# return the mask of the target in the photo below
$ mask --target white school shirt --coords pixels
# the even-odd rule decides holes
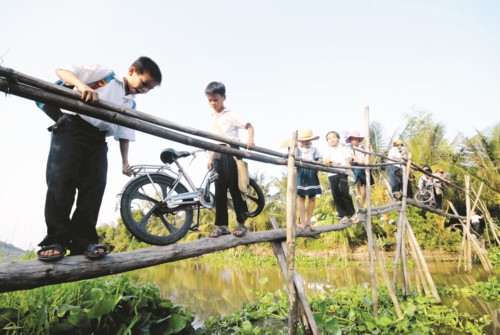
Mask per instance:
[[[349,152],[343,147],[339,145],[340,146],[334,147],[330,146],[325,150],[325,154],[323,157],[324,160],[331,161],[333,165],[339,166],[346,166],[346,159],[350,158],[350,152]],[[328,176],[335,175],[339,173],[328,172]],[[346,169],[345,174],[347,174],[347,170]]]
[[[474,224],[478,224],[480,222],[481,216],[476,214],[477,215],[472,215],[471,218],[471,223]]]
[[[214,133],[224,136],[228,137],[235,140],[239,140],[239,129],[246,129],[248,122],[244,117],[237,113],[227,109],[225,109],[217,115],[215,112],[212,114],[212,118],[210,119],[209,128]]]
[[[391,159],[395,161],[400,162],[402,161],[402,156],[400,152],[398,147],[394,147],[394,146],[389,150],[388,157]],[[392,162],[395,163],[397,162]]]
[[[129,108],[134,108],[134,102],[135,94],[125,95],[125,86],[123,77],[115,75],[114,79],[102,87],[95,89],[99,96],[99,100],[106,101],[121,106]],[[106,136],[113,136],[116,140],[123,139],[131,141],[135,141],[135,130],[88,116],[79,114],[81,118],[102,131],[106,131]],[[58,69],[72,71],[79,79],[85,83],[90,83],[98,81],[104,78],[114,71],[97,64],[86,66],[79,66],[71,65],[62,67]],[[62,112],[73,115],[78,113],[62,109]]]

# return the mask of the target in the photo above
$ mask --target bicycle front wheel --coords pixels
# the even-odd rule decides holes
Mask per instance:
[[[414,199],[418,202],[424,204],[430,203],[433,199],[433,194],[430,190],[426,189],[422,190],[420,190],[415,194]]]
[[[179,194],[188,192],[183,185],[179,184],[173,190],[174,179],[168,176],[161,174],[152,174],[139,177],[132,181],[125,189],[122,195],[120,205],[120,211],[123,222],[131,234],[140,240],[147,243],[155,245],[168,245],[176,242],[186,235],[190,227],[193,220],[193,205],[182,205],[172,208],[162,201],[169,195]]]
[[[265,199],[264,194],[260,187],[256,181],[250,178],[250,184],[246,193],[245,196],[248,212],[246,212],[246,216],[250,218],[257,216],[261,213],[265,205]],[[230,195],[228,191],[228,208],[234,211],[234,207],[233,200]]]

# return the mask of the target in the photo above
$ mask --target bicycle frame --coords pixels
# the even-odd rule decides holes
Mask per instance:
[[[174,182],[171,189],[160,201],[172,208],[180,206],[192,205],[201,206],[208,209],[212,209],[215,204],[214,198],[210,191],[211,184],[216,180],[218,176],[216,172],[212,170],[207,171],[199,187],[196,187],[193,181],[185,171],[182,165],[181,165],[176,158],[173,162],[177,168],[177,170],[172,169],[172,164],[168,163],[161,165],[135,165],[130,168],[134,176],[124,187],[119,195],[123,194],[124,191],[133,180],[138,177],[146,175],[153,185],[157,187],[153,182],[151,175],[158,174],[166,175],[174,179]],[[190,191],[189,192],[178,194],[173,194],[175,188],[180,184]],[[189,187],[187,187],[181,182],[185,181]],[[159,195],[163,193],[156,189]],[[195,154],[191,153],[192,157]]]

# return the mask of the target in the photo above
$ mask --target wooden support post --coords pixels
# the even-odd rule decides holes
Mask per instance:
[[[396,288],[397,280],[397,274],[399,259],[401,256],[401,265],[403,276],[403,294],[406,296],[411,293],[409,273],[407,268],[406,253],[405,241],[406,235],[405,231],[406,225],[406,197],[407,193],[408,179],[411,163],[411,153],[408,153],[407,161],[407,165],[404,169],[403,178],[403,195],[401,199],[401,207],[399,211],[398,227],[395,258],[394,265],[393,281]]]
[[[316,324],[314,317],[306,296],[301,277],[294,270],[293,277],[293,281],[297,293],[298,301],[299,320],[301,323],[304,334],[310,334],[317,335],[321,334],[321,331]],[[287,264],[286,260],[288,256],[286,245],[284,242],[272,241],[271,245],[282,271],[286,277],[287,271]],[[274,216],[270,216],[271,223],[274,229],[279,229],[279,227]]]
[[[465,271],[470,273],[472,270],[472,254],[470,241],[471,237],[470,232],[471,219],[471,215],[470,190],[470,179],[469,175],[465,175],[466,197],[466,206],[467,214],[466,231],[464,235],[465,241],[465,250],[464,248],[465,256]]]
[[[294,131],[292,136],[289,150],[288,165],[287,203],[287,219],[286,223],[287,239],[287,246],[288,254],[286,258],[287,260],[287,289],[290,303],[289,310],[289,316],[288,323],[290,335],[295,335],[297,331],[297,303],[295,287],[293,280],[294,270],[295,272],[294,264],[296,240],[296,208],[297,186],[297,170],[295,166],[295,159],[297,156],[298,151],[297,146],[297,131]]]

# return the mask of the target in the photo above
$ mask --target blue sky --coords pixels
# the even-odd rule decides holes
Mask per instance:
[[[203,92],[209,81],[223,81],[227,87],[227,106],[246,116],[256,129],[256,142],[258,146],[279,150],[279,143],[297,129],[307,126],[322,137],[315,144],[321,148],[325,145],[324,136],[328,130],[338,130],[343,136],[351,130],[365,131],[365,105],[370,107],[369,121],[381,122],[388,138],[402,129],[405,114],[414,110],[431,112],[435,121],[444,123],[449,140],[462,133],[468,136],[499,122],[500,90],[500,26],[498,19],[500,4],[496,1],[390,1],[386,0],[264,1],[126,1],[122,0],[73,2],[59,0],[43,1],[2,1],[3,18],[0,22],[0,65],[48,81],[56,81],[55,68],[61,65],[100,63],[114,68],[115,72],[123,74],[133,60],[142,55],[152,57],[161,67],[164,75],[163,86],[137,99],[138,109],[190,127],[206,130],[211,111]],[[0,102],[3,121],[0,127],[2,190],[0,200],[3,222],[0,226],[0,240],[25,248],[34,248],[45,234],[43,211],[45,189],[45,166],[50,140],[47,128],[51,121],[39,112],[31,100],[1,94]],[[117,144],[110,138],[108,184],[100,218],[101,222],[112,222],[118,215],[114,212],[116,195],[129,178],[120,175],[120,158]],[[159,162],[159,152],[166,147],[184,148],[185,146],[145,134],[139,134],[131,147],[130,158],[132,164]],[[191,167],[195,175],[204,169],[204,158]],[[251,163],[250,169],[264,169]]]

